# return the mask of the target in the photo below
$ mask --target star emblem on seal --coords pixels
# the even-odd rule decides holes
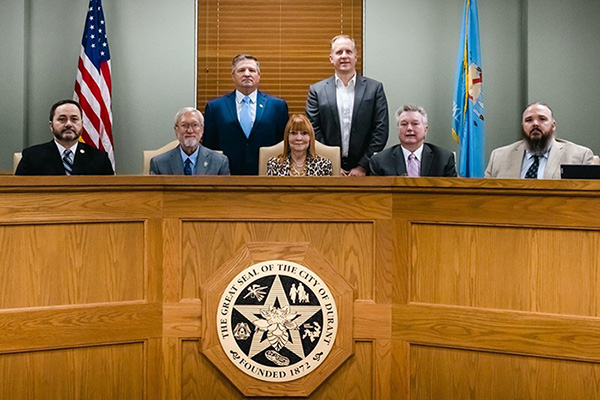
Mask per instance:
[[[234,364],[244,372],[259,379],[271,381],[287,381],[299,378],[311,372],[322,362],[329,352],[333,344],[337,330],[337,311],[333,297],[327,286],[314,272],[299,264],[287,261],[276,260],[253,265],[245,269],[232,280],[223,294],[220,303],[220,311],[217,317],[219,336],[223,349]]]
[[[283,288],[280,277],[276,276],[263,305],[235,305],[234,310],[238,312],[256,327],[249,350],[248,357],[253,357],[272,346],[275,351],[280,351],[284,347],[301,358],[305,358],[300,332],[301,325],[322,311],[320,306],[298,305],[291,304]]]

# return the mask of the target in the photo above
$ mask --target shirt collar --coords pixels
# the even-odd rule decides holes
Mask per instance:
[[[186,159],[190,159],[192,166],[195,166],[196,165],[200,147],[199,145],[196,150],[190,155],[189,156],[185,153],[181,147],[180,146],[180,151],[183,163],[185,163]]]
[[[349,80],[348,85],[349,86],[344,86],[343,82],[340,77],[336,74],[334,74],[335,76],[335,81],[336,87],[355,87],[357,74],[355,73],[353,77]]]
[[[406,161],[411,153],[414,153],[415,156],[419,162],[422,161],[423,144],[421,144],[421,146],[413,152],[412,152],[406,149],[402,146],[401,146],[405,159]]]
[[[246,95],[245,95],[236,89],[236,101],[238,104],[242,103],[243,100]],[[257,100],[257,89],[247,96],[251,99],[251,104],[255,104]]]
[[[65,147],[57,141],[55,139],[54,142],[56,145],[61,155],[62,156],[64,152],[67,148]],[[74,155],[76,151],[78,145],[77,141],[74,145],[69,148],[73,154]]]

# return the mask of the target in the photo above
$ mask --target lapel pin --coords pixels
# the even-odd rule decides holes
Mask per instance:
[[[263,104],[259,104],[259,107],[262,108],[263,108]]]
[[[84,155],[85,151],[84,149],[80,149],[79,151],[82,155],[83,153]]]
[[[206,160],[203,165],[205,166],[203,167],[207,167],[208,166],[208,162]]]

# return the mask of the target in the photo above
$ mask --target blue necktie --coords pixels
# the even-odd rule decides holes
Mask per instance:
[[[252,128],[251,109],[250,98],[247,96],[245,96],[242,101],[242,107],[240,113],[240,124],[243,130],[246,137],[248,138],[250,134]]]
[[[192,175],[191,162],[192,161],[188,158],[187,158],[184,163],[184,175]]]
[[[73,165],[73,163],[71,160],[71,153],[72,153],[70,149],[66,149],[63,153],[62,162],[67,176],[72,174]]]

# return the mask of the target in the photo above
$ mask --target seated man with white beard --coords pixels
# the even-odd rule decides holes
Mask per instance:
[[[230,175],[229,162],[227,157],[200,145],[204,129],[204,119],[202,113],[196,109],[191,107],[185,107],[178,111],[175,117],[175,123],[174,127],[175,135],[179,141],[179,145],[174,149],[152,158],[150,162],[150,173],[158,175],[160,174],[171,175]]]
[[[523,140],[517,142],[510,145],[493,150],[485,174],[485,178],[505,178],[560,179],[560,164],[593,164],[593,154],[590,149],[565,140],[555,138],[556,122],[553,117],[552,110],[545,104],[536,102],[528,106],[524,111],[522,120]]]

